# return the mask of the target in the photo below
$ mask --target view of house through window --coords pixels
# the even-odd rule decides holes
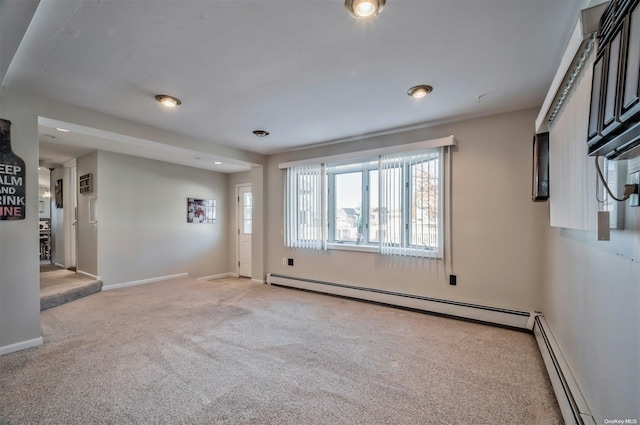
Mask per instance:
[[[334,240],[340,242],[348,242],[361,243],[363,238],[362,231],[363,233],[361,216],[362,208],[362,172],[352,172],[335,175],[335,225]]]

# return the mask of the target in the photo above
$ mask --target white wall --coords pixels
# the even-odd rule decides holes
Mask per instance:
[[[252,260],[252,280],[259,282],[265,282],[267,273],[266,264],[267,247],[266,236],[267,213],[266,200],[272,195],[268,193],[267,178],[267,171],[266,167],[260,166],[253,166],[250,172],[251,177],[253,209]]]
[[[51,198],[46,198],[42,196],[39,196],[39,208],[41,204],[43,207],[43,212],[40,212],[40,207],[39,210],[39,219],[50,219],[51,217]],[[39,191],[42,192],[42,189]]]
[[[542,277],[541,268],[545,240],[541,237],[548,214],[547,205],[531,202],[531,180],[533,124],[537,110],[526,110],[414,131],[344,144],[286,153],[270,157],[268,162],[267,232],[267,272],[406,293],[530,311],[541,309],[539,286]],[[391,258],[372,253],[329,250],[317,251],[285,248],[283,241],[283,172],[276,167],[281,162],[445,137],[453,134],[459,142],[453,154],[452,177],[452,228],[453,272],[458,278],[457,286],[448,285],[448,272],[440,262],[435,266],[424,260]],[[295,266],[282,266],[282,257],[294,258]]]
[[[50,173],[49,169],[40,167],[38,168],[39,184],[39,219],[51,219],[51,197],[46,197],[48,198],[43,197],[47,190],[51,191],[50,177]],[[40,212],[40,205],[44,206],[43,207],[43,212]]]
[[[228,228],[232,223],[228,214],[227,175],[219,173],[108,152],[98,151],[99,184],[98,199],[98,272],[105,285],[119,284],[185,273],[194,278],[211,276],[229,272]],[[188,197],[200,199],[213,199],[217,201],[217,220],[215,224],[187,223],[187,201]]]
[[[93,192],[84,194],[78,192],[77,197],[77,220],[76,224],[77,238],[77,271],[98,277],[98,254],[97,250],[98,238],[98,224],[89,222],[90,217],[89,210],[89,206],[90,198],[97,196],[99,190],[98,155],[96,151],[77,159],[77,176],[79,177],[89,173],[93,174]]]
[[[591,232],[548,227],[546,233],[545,261],[546,265],[543,288],[543,312],[548,323],[597,423],[602,424],[607,419],[640,419],[640,208],[626,207],[625,231],[611,231],[611,241],[597,241],[595,233]]]
[[[63,267],[66,263],[65,254],[64,222],[64,208],[58,208],[55,201],[55,186],[58,180],[64,178],[64,168],[61,166],[53,170],[52,175],[52,204],[51,202],[52,236],[53,262]]]
[[[0,88],[0,118],[12,121],[11,134],[13,152],[25,161],[26,206],[25,219],[17,221],[0,221],[0,354],[35,345],[41,344],[39,315],[39,244],[38,189],[38,139],[37,118],[31,99],[9,95]]]
[[[229,272],[236,273],[237,271],[237,249],[237,231],[238,227],[237,218],[237,185],[251,183],[251,175],[249,171],[245,172],[229,174],[227,191],[228,195],[228,208],[227,213],[231,221],[228,229],[229,251],[229,263],[228,268]]]

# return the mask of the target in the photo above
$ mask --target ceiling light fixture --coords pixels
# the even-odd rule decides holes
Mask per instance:
[[[70,130],[62,128],[56,128],[57,131],[64,132],[70,132]]]
[[[175,97],[168,95],[163,94],[155,95],[155,99],[159,102],[166,107],[171,108],[173,108],[179,105],[181,105],[181,100]]]
[[[419,99],[425,97],[425,96],[433,91],[433,87],[428,85],[416,85],[418,86],[411,87],[407,92],[408,95],[413,97],[414,98]]]
[[[223,163],[219,161],[215,161],[214,164],[217,165],[222,165]]]
[[[345,0],[345,6],[349,13],[356,18],[367,18],[375,15],[381,12],[387,0]]]
[[[265,137],[269,135],[270,134],[268,131],[262,130],[254,130],[253,133],[255,135],[258,137]]]

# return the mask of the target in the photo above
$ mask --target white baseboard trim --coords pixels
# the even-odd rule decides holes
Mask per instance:
[[[227,272],[225,273],[224,273],[213,275],[196,278],[199,280],[203,280],[207,281],[228,277],[237,277],[237,273]]]
[[[251,281],[252,283],[265,284],[265,281],[263,280],[257,279],[253,279],[252,277]]]
[[[179,273],[181,274],[176,274],[147,279],[116,284],[106,285],[102,287],[102,291],[105,291],[117,289],[145,284],[157,282],[169,280],[189,277],[189,273]]]
[[[533,331],[541,353],[565,422],[566,424],[587,425],[595,425],[596,423],[560,349],[552,334],[548,324],[543,316],[539,315],[535,318]]]
[[[101,277],[80,270],[76,270],[76,273],[86,277],[90,278],[94,280],[101,280]]]
[[[43,343],[43,337],[37,338],[5,346],[0,347],[0,355],[8,354],[13,352],[22,350],[42,345]]]
[[[273,274],[267,274],[267,284],[302,289],[373,302],[462,318],[521,329],[531,330],[530,318],[533,313],[525,311],[520,311],[434,298],[361,287]]]

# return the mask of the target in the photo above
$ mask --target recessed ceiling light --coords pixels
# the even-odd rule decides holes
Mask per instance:
[[[425,97],[425,96],[433,91],[433,87],[428,85],[416,85],[418,86],[411,87],[407,92],[407,94],[417,99]]]
[[[173,96],[163,94],[155,95],[155,99],[159,102],[166,107],[171,108],[173,108],[179,105],[181,105],[181,100]]]
[[[217,165],[222,165],[223,163],[219,161],[215,161],[214,164]]]
[[[387,0],[345,0],[345,6],[349,13],[353,16],[357,18],[367,18],[375,15],[381,12]]]
[[[62,128],[56,128],[57,131],[64,132],[70,132],[70,130]]]
[[[270,134],[268,131],[262,130],[255,130],[254,129],[253,134],[259,137],[265,137],[269,135]]]

